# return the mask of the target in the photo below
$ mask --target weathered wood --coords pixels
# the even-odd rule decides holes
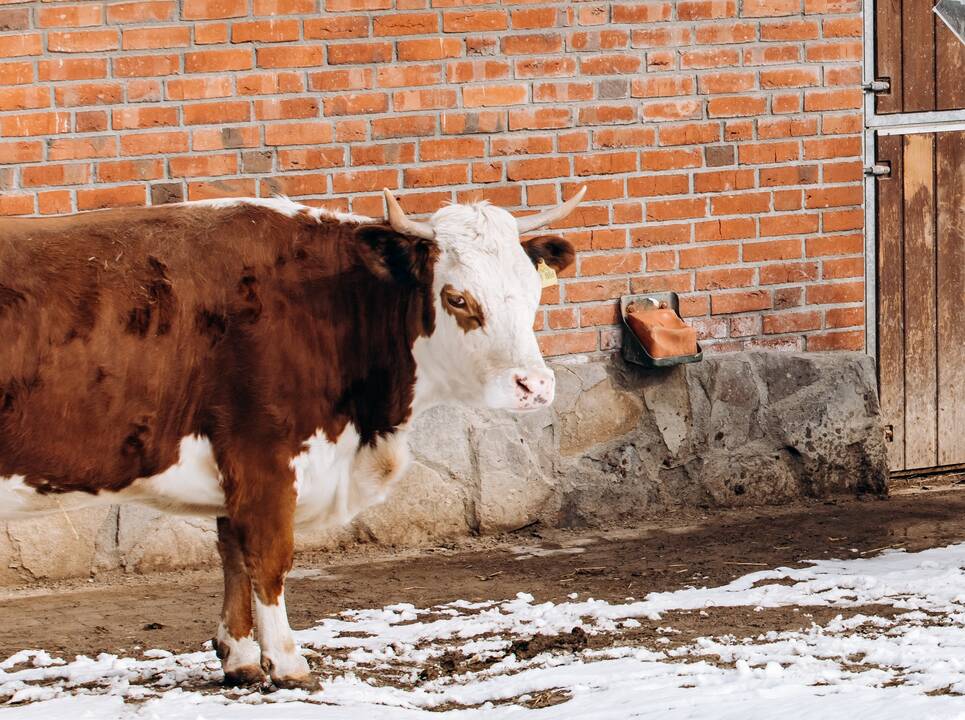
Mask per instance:
[[[965,463],[965,317],[965,215],[965,131],[938,133],[937,144],[937,334],[938,408],[938,465]]]
[[[965,108],[965,44],[956,37],[940,18],[936,17],[936,30],[935,34],[936,48],[936,106],[938,110],[959,109]]]
[[[902,106],[903,89],[902,76],[902,34],[901,0],[879,0],[875,3],[876,25],[876,61],[875,78],[888,79],[891,84],[890,92],[876,95],[876,112],[881,114],[901,112]]]
[[[902,44],[903,112],[931,111],[935,109],[935,22],[939,21],[932,11],[933,2],[929,0],[902,0],[902,23],[901,40]]]
[[[902,140],[900,136],[878,137],[877,160],[890,163],[891,174],[877,178],[878,201],[877,218],[877,352],[881,410],[884,424],[891,427],[891,441],[887,444],[890,470],[903,470],[905,465],[904,444],[904,338],[903,290],[904,284],[903,259]]]
[[[905,397],[905,464],[908,469],[936,466],[937,462],[937,375],[936,352],[936,275],[934,165],[934,134],[905,135],[903,171],[904,215]]]

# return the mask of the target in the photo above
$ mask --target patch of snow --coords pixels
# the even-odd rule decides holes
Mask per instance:
[[[413,719],[510,720],[530,717],[605,720],[632,718],[742,720],[817,717],[827,720],[965,719],[965,544],[913,554],[893,550],[872,558],[816,561],[804,569],[779,568],[752,573],[721,587],[654,593],[639,601],[613,603],[570,595],[570,602],[540,603],[524,592],[507,601],[455,602],[425,610],[403,603],[376,609],[349,610],[295,635],[309,659],[322,668],[321,692],[220,690],[221,668],[212,651],[175,655],[165,651],[146,651],[140,659],[105,654],[65,662],[37,649],[21,651],[0,664],[0,720],[48,719],[66,717],[167,719],[304,718],[351,720]],[[768,630],[755,637],[701,637],[673,646],[680,633],[666,619],[648,648],[622,634],[677,611],[706,617],[708,608],[820,607],[840,608],[889,607],[890,612],[877,616],[872,608],[799,631]],[[516,640],[570,633],[574,628],[614,638],[611,647],[578,650],[562,645],[525,659],[511,651]],[[556,693],[559,705],[534,709],[529,706]],[[448,663],[446,672],[425,672]]]

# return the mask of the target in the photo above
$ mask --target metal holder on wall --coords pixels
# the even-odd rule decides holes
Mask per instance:
[[[677,294],[673,292],[663,292],[621,296],[620,303],[621,320],[623,327],[623,336],[622,353],[625,360],[630,363],[647,367],[666,367],[702,361],[703,351],[698,342],[696,354],[656,358],[652,357],[629,326],[627,319],[627,308],[632,304],[648,308],[657,309],[663,306],[672,310],[679,315],[679,300]]]

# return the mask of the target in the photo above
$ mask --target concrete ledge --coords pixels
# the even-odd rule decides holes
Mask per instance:
[[[301,547],[333,547],[359,541],[410,546],[464,535],[512,530],[536,522],[565,527],[628,523],[662,509],[683,506],[722,507],[778,503],[836,493],[885,493],[887,468],[872,359],[858,353],[810,353],[748,352],[711,356],[699,364],[661,370],[647,370],[623,364],[618,358],[555,364],[559,391],[553,408],[522,416],[441,407],[420,418],[411,440],[416,462],[385,504],[362,514],[350,527],[299,534]],[[84,576],[108,569],[144,572],[216,561],[213,522],[166,516],[135,505],[0,525],[0,585],[18,585],[36,579]]]

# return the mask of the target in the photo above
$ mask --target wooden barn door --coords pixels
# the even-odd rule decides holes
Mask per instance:
[[[874,44],[866,48],[867,79],[875,82],[866,107],[869,166],[873,218],[869,218],[869,232],[873,232],[874,281],[868,284],[877,320],[872,351],[877,353],[881,405],[888,435],[890,464],[893,471],[931,470],[965,465],[965,46],[931,10],[937,0],[873,0]]]
[[[882,411],[890,432],[889,452],[892,470],[926,469],[965,463],[965,216],[965,131],[957,131],[878,136],[878,162],[890,165],[890,174],[878,178],[877,258],[878,362]]]

